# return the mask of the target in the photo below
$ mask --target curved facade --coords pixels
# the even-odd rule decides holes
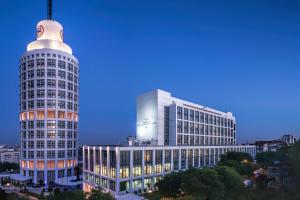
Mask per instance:
[[[71,48],[63,42],[63,31],[62,27],[58,22],[51,20],[43,20],[37,24],[37,40],[29,44],[27,48],[27,52],[23,55],[20,61],[20,136],[21,156],[20,167],[22,175],[33,177],[33,182],[49,184],[53,183],[59,178],[74,175],[74,168],[77,164],[78,145],[77,141],[78,137],[79,79],[79,68],[77,59],[72,54]]]

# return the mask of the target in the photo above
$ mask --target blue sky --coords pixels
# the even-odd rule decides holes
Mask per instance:
[[[300,62],[300,3],[296,1],[249,1],[193,1],[161,0],[145,1],[133,0],[129,1],[103,0],[76,1],[66,0],[62,1],[54,0],[53,18],[63,24],[65,42],[71,46],[80,63],[80,144],[94,144],[117,143],[127,136],[135,134],[135,101],[138,94],[157,88],[169,91],[176,97],[224,111],[232,111],[237,118],[238,130],[238,138],[239,142],[276,138],[285,133],[293,133],[299,136],[300,130],[300,94],[299,90]],[[35,39],[35,24],[46,17],[46,1],[36,1],[0,0],[1,47],[0,88],[1,93],[0,106],[0,143],[18,143],[18,62],[28,43]]]

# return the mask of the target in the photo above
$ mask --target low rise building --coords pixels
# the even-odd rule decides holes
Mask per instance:
[[[6,148],[4,152],[4,150],[0,152],[0,162],[4,162],[15,163],[19,164],[20,160],[20,149],[18,148],[7,148],[7,150]]]
[[[172,97],[170,93],[160,90],[156,90],[139,96],[137,102],[137,138],[132,137],[128,138],[128,144],[115,146],[111,145],[103,146],[85,145],[83,148],[83,190],[88,192],[95,188],[100,188],[118,195],[130,192],[138,191],[143,192],[151,189],[155,189],[155,184],[165,175],[174,171],[185,170],[192,167],[198,168],[216,165],[220,159],[221,155],[231,151],[246,152],[255,158],[256,150],[254,145],[236,145],[236,123],[235,118],[231,112],[223,112],[193,103]]]

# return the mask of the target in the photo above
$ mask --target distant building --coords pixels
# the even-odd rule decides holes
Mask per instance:
[[[282,136],[281,139],[285,144],[289,145],[294,144],[297,140],[297,139],[294,135],[290,134],[286,134]]]
[[[9,149],[6,151],[0,153],[0,162],[16,163],[19,164],[20,160],[20,149],[15,148],[13,149]]]
[[[294,144],[297,140],[295,136],[291,134],[284,134],[280,139],[272,140],[260,141],[256,141],[255,144],[257,152],[257,153],[269,151],[276,151],[283,146]]]
[[[271,140],[269,141],[256,141],[255,144],[257,153],[265,152],[270,151],[277,151],[280,147],[284,146],[284,142],[281,140]]]
[[[0,147],[0,162],[18,163],[20,162],[20,149],[14,146],[2,145]]]
[[[162,179],[163,176],[172,172],[182,171],[192,167],[200,168],[207,166],[214,166],[219,162],[221,155],[231,151],[242,152],[246,152],[255,157],[256,151],[254,145],[236,145],[236,123],[235,118],[231,112],[223,112],[193,103],[172,97],[170,93],[160,90],[153,91],[139,96],[137,102],[137,137],[128,137],[126,145],[111,146],[113,145],[103,146],[85,145],[83,148],[83,191],[88,192],[95,188],[100,188],[118,195],[136,191],[146,191],[153,190],[158,180]]]

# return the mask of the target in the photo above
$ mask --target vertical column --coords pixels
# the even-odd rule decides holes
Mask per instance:
[[[119,147],[116,147],[115,151],[116,155],[116,193],[119,194],[120,192],[120,151]]]
[[[130,186],[130,190],[132,190],[132,186],[133,172],[133,151],[131,148],[130,153],[130,178],[129,182]]]
[[[179,164],[178,169],[181,170],[181,149],[179,149],[178,160],[178,166]]]
[[[162,149],[162,172],[164,176],[165,172],[165,168],[164,170],[165,166],[165,151],[166,150]]]
[[[155,168],[156,164],[156,151],[157,150],[153,149],[153,153],[152,156],[153,154],[152,165],[153,173],[157,173],[155,172],[156,170],[156,166]]]
[[[110,167],[110,148],[108,147],[106,148],[107,152],[107,176],[110,177],[111,177],[111,175],[110,170],[111,172]],[[109,180],[108,182],[108,189],[109,187]]]
[[[145,159],[145,151],[143,148],[142,153],[142,188],[140,189],[144,190],[144,173]]]
[[[88,158],[88,164],[87,169],[89,172],[91,168],[90,167],[90,147],[88,146],[87,148],[88,152],[88,156],[87,154]]]
[[[173,156],[173,149],[171,149],[171,173],[174,169]]]
[[[156,166],[155,168],[156,162],[156,151],[154,148],[152,151],[152,157],[153,155],[152,160],[152,174],[156,174]],[[152,176],[152,178],[150,188],[153,188],[154,177],[153,179],[154,176]]]
[[[99,160],[100,165],[99,174],[101,175],[100,186],[102,182],[102,178],[103,172],[102,171],[103,167],[102,160],[103,159],[102,156],[102,147],[99,147],[99,152],[100,156],[99,154],[100,162]]]
[[[33,183],[37,184],[38,183],[37,180],[38,182],[37,177],[37,171],[38,170],[34,169],[34,176]],[[27,169],[26,172],[26,176],[29,176],[29,173]]]
[[[185,149],[185,169],[188,169],[188,149]]]
[[[93,147],[93,159],[92,157],[93,161],[93,165],[94,165],[93,167],[94,171],[92,172],[96,172],[95,168],[96,169],[96,167],[94,166],[96,166],[95,162],[96,164],[96,147]]]
[[[195,163],[194,154],[195,156],[194,148],[192,150],[192,167],[195,167]]]

